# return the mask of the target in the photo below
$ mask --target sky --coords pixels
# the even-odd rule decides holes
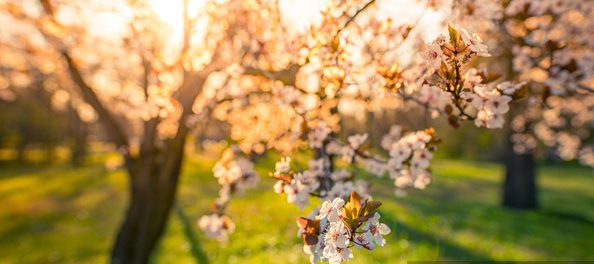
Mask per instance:
[[[422,4],[415,0],[378,0],[376,4],[379,6],[380,14],[391,18],[396,22],[415,22],[419,16],[423,15],[423,19],[419,22],[422,33],[429,39],[439,34],[440,30],[437,26],[443,15],[442,14],[431,10],[423,11]],[[319,12],[324,6],[324,0],[280,0],[280,7],[286,23],[298,31],[304,31],[310,24],[318,22],[321,20]],[[161,19],[173,28],[173,35],[175,39],[181,39],[183,24],[180,15],[183,8],[182,0],[149,0],[149,1]],[[197,10],[204,4],[204,0],[190,0],[190,10]]]
[[[59,14],[62,21],[71,21],[82,24],[88,24],[87,30],[91,35],[113,39],[126,33],[128,29],[127,21],[131,18],[133,12],[124,4],[127,0],[86,0],[84,1],[72,1],[68,8],[63,9]],[[422,15],[422,19],[417,27],[417,32],[423,35],[425,40],[433,39],[444,30],[438,23],[444,15],[430,10],[424,11],[418,0],[377,0],[376,4],[380,11],[379,15],[392,18],[395,22],[414,22]],[[319,12],[324,6],[324,0],[280,0],[280,7],[286,24],[298,31],[305,31],[310,24],[321,21]],[[169,28],[172,47],[178,46],[182,39],[183,33],[183,23],[182,18],[183,0],[148,0],[150,5]],[[206,0],[189,0],[191,16],[195,16],[202,10]],[[0,0],[0,3],[16,1],[22,3],[29,9],[38,5],[26,3],[30,2],[34,4],[35,0]],[[4,35],[10,35],[11,30],[7,28],[0,31],[0,38]],[[6,20],[6,16],[0,16],[0,24],[10,24]],[[89,4],[100,8],[101,12],[96,12],[96,8],[87,8]],[[38,12],[41,10],[31,10],[31,12]],[[206,26],[204,22],[197,25]],[[13,32],[19,29],[13,28]],[[201,39],[198,35],[195,39]],[[198,34],[202,30],[197,30]]]

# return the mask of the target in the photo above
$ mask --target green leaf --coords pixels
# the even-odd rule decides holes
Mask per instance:
[[[450,39],[450,42],[454,47],[458,47],[458,43],[460,43],[461,37],[460,33],[454,28],[449,25],[448,26],[448,30]]]
[[[441,74],[444,78],[449,79],[450,76],[448,67],[447,66],[443,61],[441,61],[440,70]]]
[[[377,201],[368,201],[363,215],[368,215],[373,212],[378,208],[381,206],[381,202]]]

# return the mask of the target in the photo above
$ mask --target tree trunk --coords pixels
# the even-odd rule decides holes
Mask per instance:
[[[128,166],[128,172],[130,180],[130,200],[124,220],[120,228],[111,253],[111,263],[148,263],[152,252],[165,229],[175,197],[183,157],[179,155],[156,155],[148,154],[130,162]],[[162,157],[163,161],[159,162]]]
[[[47,143],[43,145],[43,149],[45,158],[45,163],[48,164],[52,164],[55,160],[55,146],[51,143]]]
[[[87,145],[88,137],[87,135],[83,133],[83,134],[74,135],[74,140],[71,151],[71,164],[76,167],[83,165],[86,157],[87,155]]]
[[[505,182],[503,188],[503,206],[505,207],[517,209],[534,209],[538,207],[537,198],[537,194],[536,175],[534,157],[532,152],[523,154],[518,154],[514,152],[510,142],[508,142],[507,152],[505,164],[506,168]]]
[[[25,163],[26,157],[26,143],[23,142],[25,141],[21,141],[17,146],[17,161],[20,165],[21,164]]]
[[[127,156],[126,163],[130,180],[130,203],[123,223],[119,231],[111,253],[111,262],[117,264],[124,263],[141,264],[148,263],[152,253],[166,226],[170,211],[173,205],[184,156],[184,149],[189,131],[188,126],[180,125],[174,138],[165,140],[162,147],[157,147],[156,144],[158,119],[152,119],[145,123],[145,129],[143,139],[138,156],[134,157]],[[195,87],[202,87],[207,75],[198,75],[192,78],[184,76],[184,81],[179,91],[179,100],[184,109],[179,120],[179,124],[185,124],[187,118],[192,112],[192,104],[201,90]],[[113,134],[112,137],[119,135]]]
[[[71,147],[71,155],[70,160],[72,165],[76,167],[83,165],[86,158],[88,149],[87,149],[89,133],[89,124],[88,124],[81,120],[75,110],[70,110],[70,121],[72,124],[71,131],[73,139],[73,143]]]

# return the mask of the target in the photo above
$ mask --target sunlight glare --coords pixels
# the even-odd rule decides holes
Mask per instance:
[[[171,28],[171,34],[172,41],[176,43],[180,43],[183,37],[184,26],[183,19],[183,0],[149,0],[149,4],[150,4],[154,11],[158,16],[167,26]],[[206,2],[203,0],[188,0],[188,13],[191,18],[195,18]]]

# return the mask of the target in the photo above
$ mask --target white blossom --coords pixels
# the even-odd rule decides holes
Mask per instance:
[[[402,127],[398,125],[392,125],[390,129],[389,133],[383,136],[381,143],[382,148],[389,151],[392,145],[398,141],[401,138],[402,134]]]
[[[330,201],[325,201],[323,202],[318,215],[316,218],[319,219],[326,219],[330,222],[336,222],[340,221],[340,214],[341,210],[345,203],[345,201],[341,198],[335,198],[334,200]]]
[[[228,235],[234,231],[235,226],[231,220],[227,217],[223,215],[212,214],[210,215],[205,215],[200,218],[198,222],[199,227],[208,237],[218,239],[216,240],[225,241],[228,239]]]
[[[509,95],[515,94],[514,93],[522,87],[525,83],[523,82],[519,83],[515,83],[507,81],[505,82],[499,83],[496,88],[504,94]]]
[[[316,127],[309,132],[308,137],[309,143],[312,148],[320,148],[323,146],[323,142],[331,132],[330,128],[328,127],[327,126],[325,122],[322,121],[318,123]]]
[[[290,184],[284,184],[283,192],[287,195],[287,202],[292,203],[296,205],[302,209],[309,203],[309,195],[310,191],[310,187],[297,180],[293,179]]]
[[[344,181],[352,176],[352,175],[349,171],[342,169],[338,170],[337,170],[331,173],[330,177],[333,181],[338,182]]]
[[[376,176],[380,177],[383,176],[386,170],[386,167],[384,163],[377,161],[377,159],[366,159],[363,161],[365,165],[365,169],[369,172]]]
[[[336,264],[349,260],[354,256],[348,247],[350,240],[350,236],[349,231],[346,227],[342,222],[338,221],[339,222],[332,222],[326,230],[324,237],[324,243],[323,256],[328,259],[329,263]]]
[[[325,247],[328,248],[334,247],[335,248],[339,247],[340,248],[344,248],[348,247],[350,239],[349,231],[342,221],[331,221],[324,238]],[[328,257],[330,256],[325,256]]]
[[[428,168],[430,164],[429,162],[433,157],[433,155],[426,149],[419,149],[414,151],[411,162],[411,166],[413,167],[415,171],[418,171],[423,170]]]
[[[359,134],[353,135],[348,137],[349,146],[353,149],[355,150],[360,148],[361,145],[367,140],[368,136],[368,134],[364,133],[366,134]]]
[[[484,109],[489,112],[495,114],[503,114],[508,112],[509,111],[509,107],[508,103],[511,101],[511,97],[503,95],[497,95],[493,94],[489,96],[488,96],[486,101],[484,104]]]
[[[378,246],[384,246],[386,241],[385,240],[383,236],[387,235],[391,232],[390,228],[386,225],[382,223],[379,222],[380,215],[376,212],[373,217],[368,220],[362,228],[362,231],[367,232],[371,233],[370,234],[373,238],[374,243]]]
[[[428,45],[426,51],[422,54],[423,58],[427,63],[431,69],[438,69],[445,58],[445,56],[441,47],[442,43],[445,42],[445,38],[443,36],[439,36],[438,38]]]
[[[375,248],[374,239],[373,235],[369,232],[365,232],[363,233],[356,233],[354,236],[354,241],[355,247],[359,248],[363,248],[368,250],[372,250]]]
[[[285,173],[289,171],[290,170],[290,166],[291,158],[289,157],[285,157],[275,164],[275,173]]]
[[[309,170],[315,175],[319,176],[324,175],[326,167],[326,163],[328,163],[325,158],[321,158],[319,159],[313,159],[308,161]]]
[[[410,147],[403,143],[398,142],[400,143],[397,143],[393,144],[390,150],[390,159],[393,163],[393,165],[398,164],[402,164],[405,160],[409,159],[411,154],[412,150]]]
[[[492,56],[489,54],[487,45],[483,44],[482,40],[478,34],[474,33],[470,33],[465,29],[461,28],[463,29],[460,29],[461,35],[461,37],[465,44],[469,46],[467,47],[474,52],[479,56],[488,57]]]

